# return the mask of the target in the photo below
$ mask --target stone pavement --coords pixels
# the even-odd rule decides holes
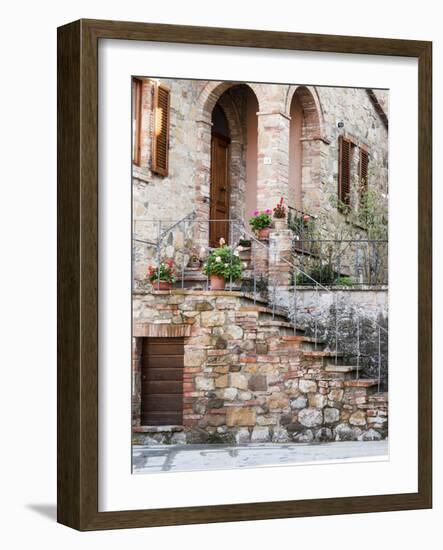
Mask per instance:
[[[388,459],[388,440],[380,441],[358,441],[321,443],[271,444],[266,443],[237,446],[231,446],[214,444],[210,445],[133,445],[133,474],[153,473],[163,471],[182,471],[260,467],[267,466],[348,461],[372,461]]]

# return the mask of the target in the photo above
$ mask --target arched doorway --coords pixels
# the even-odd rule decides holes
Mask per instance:
[[[212,110],[211,117],[211,149],[209,200],[210,205],[209,244],[212,247],[218,246],[220,238],[231,244],[241,234],[241,226],[245,221],[250,210],[255,210],[257,203],[257,123],[258,101],[252,89],[247,85],[239,84],[229,88],[222,93]]]
[[[290,125],[289,147],[290,151],[289,159],[288,198],[289,205],[299,210],[302,210],[302,165],[303,157],[302,138],[303,128],[305,125],[303,109],[301,103],[297,94],[294,94],[291,104],[290,113],[291,120]]]
[[[293,96],[289,98],[290,103],[289,112],[290,117],[289,140],[288,204],[299,210],[304,210],[313,213],[319,204],[320,180],[320,152],[321,142],[325,140],[322,135],[320,106],[314,89],[303,86],[299,86],[291,90]]]

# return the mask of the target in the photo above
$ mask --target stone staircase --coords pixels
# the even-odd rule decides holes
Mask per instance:
[[[361,378],[364,374],[364,368],[353,365],[342,365],[343,356],[338,350],[337,352],[326,349],[326,342],[312,336],[308,336],[301,327],[296,327],[296,338],[294,334],[294,327],[289,317],[289,313],[286,309],[270,305],[268,297],[261,294],[255,295],[251,292],[242,292],[243,299],[250,304],[243,307],[244,312],[250,306],[250,310],[262,314],[256,326],[262,328],[262,333],[277,334],[286,338],[294,337],[291,341],[293,342],[292,351],[303,351],[303,364],[307,366],[311,374],[324,379],[334,379],[345,380],[348,387],[356,387],[361,393],[365,389],[367,395],[373,394],[378,385],[378,381],[374,379]],[[201,268],[188,268],[185,274],[185,281],[184,288],[190,290],[204,290],[207,286],[207,277],[201,272]],[[245,281],[252,281],[253,276],[252,259],[252,247],[240,250],[240,258],[244,264],[241,284],[233,284],[232,291],[239,292]]]

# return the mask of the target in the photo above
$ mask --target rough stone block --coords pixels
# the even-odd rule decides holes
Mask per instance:
[[[250,376],[248,386],[249,384],[249,389],[253,391],[266,391],[267,389],[267,385],[266,376],[264,375],[258,374],[254,374]]]
[[[248,382],[246,376],[240,373],[236,372],[229,374],[229,382],[230,387],[239,388],[237,389],[247,390],[248,386]]]
[[[317,384],[315,381],[311,380],[300,379],[299,382],[299,390],[304,393],[311,393],[311,392],[315,393],[317,390]]]
[[[221,311],[205,311],[201,313],[201,322],[202,326],[206,327],[210,327],[223,326],[225,323],[226,317],[225,312]]]
[[[239,428],[235,434],[235,440],[238,445],[245,444],[249,443],[250,439],[250,434],[248,428]]]
[[[325,407],[327,403],[327,396],[319,393],[315,393],[317,394],[310,394],[309,397],[309,406],[315,408],[321,409]]]
[[[303,426],[308,427],[313,427],[320,426],[323,421],[323,416],[322,411],[314,408],[306,408],[299,411],[298,416],[298,420]]]
[[[249,407],[227,407],[226,422],[227,426],[231,427],[236,426],[255,426],[256,422],[256,414],[254,409]]]
[[[190,349],[185,352],[184,357],[184,367],[198,367],[203,365],[207,358],[207,354],[206,350],[196,350]]]
[[[372,428],[368,430],[362,433],[362,434],[359,438],[359,440],[364,441],[378,441],[382,439],[382,435],[377,431]]]
[[[288,432],[285,428],[281,427],[277,427],[279,428],[274,429],[272,436],[272,442],[275,443],[285,443],[291,440],[290,439]]]
[[[267,403],[269,407],[269,409],[284,409],[288,407],[289,405],[289,399],[286,395],[279,393],[271,396]]]
[[[215,387],[220,388],[225,388],[227,387],[229,383],[228,380],[228,375],[226,374],[222,374],[224,375],[218,376],[215,380]]]
[[[323,412],[324,414],[324,420],[325,424],[331,424],[339,421],[340,416],[340,412],[338,409],[334,408],[326,407]]]
[[[294,399],[291,399],[290,403],[291,409],[302,409],[306,407],[308,403],[306,396],[302,395],[300,395]]]
[[[200,376],[195,377],[195,386],[197,390],[208,391],[212,390],[215,388],[214,379]]]
[[[270,440],[270,435],[269,428],[264,426],[256,426],[253,430],[251,436],[251,442],[266,442]]]
[[[349,423],[354,426],[364,426],[366,423],[366,416],[364,411],[359,410],[353,413],[352,413],[349,419]]]

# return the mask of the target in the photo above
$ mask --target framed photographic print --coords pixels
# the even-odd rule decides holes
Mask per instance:
[[[103,529],[431,508],[431,156],[431,42],[83,20],[58,28],[58,302],[58,520],[79,530]]]

